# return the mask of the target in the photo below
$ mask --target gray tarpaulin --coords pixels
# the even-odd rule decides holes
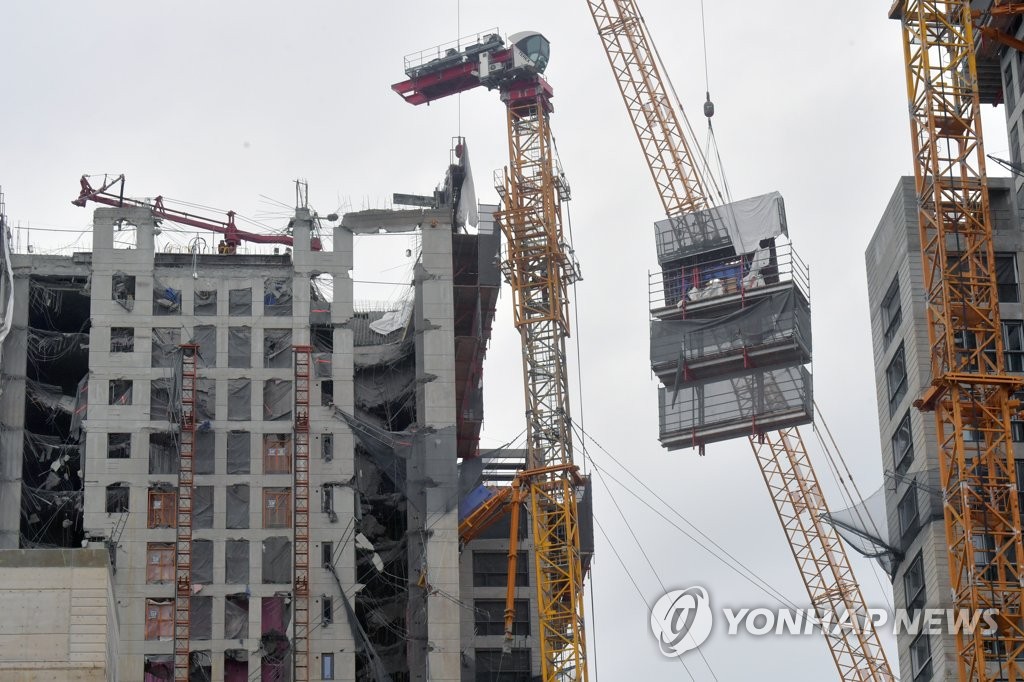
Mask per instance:
[[[790,289],[759,298],[756,302],[729,314],[713,318],[694,318],[683,320],[655,320],[651,322],[651,362],[656,370],[661,366],[675,365],[682,359],[689,363],[746,349],[750,350],[771,345],[797,346],[802,352],[799,358],[788,358],[796,364],[807,364],[811,351],[811,328],[809,307],[805,298],[794,289]]]
[[[292,313],[292,294],[291,289],[292,283],[291,278],[265,278],[264,295],[264,315],[269,316],[279,316],[290,317]]]
[[[230,327],[228,334],[228,368],[250,368],[252,351],[251,343],[252,339],[251,328],[247,326]]]
[[[71,422],[71,433],[77,436],[81,436],[81,428],[83,420],[87,417],[88,407],[88,384],[89,374],[85,374],[77,385],[76,396]]]
[[[760,240],[788,234],[783,200],[779,192],[774,192],[671,218],[655,223],[655,229],[658,259],[662,264],[700,253],[714,250],[731,245],[737,254],[750,253],[757,249]]]
[[[202,539],[197,539],[192,541],[192,572],[191,576],[193,584],[202,585],[213,584],[213,558],[214,544],[212,540]]]
[[[262,584],[287,584],[291,582],[291,541],[286,537],[275,536],[264,539],[262,547]]]
[[[175,391],[174,379],[169,378],[158,378],[150,381],[150,420],[177,422],[178,409],[180,405]]]
[[[390,402],[397,402],[416,389],[416,380],[415,369],[410,365],[393,367],[382,371],[363,372],[355,373],[353,391],[355,406],[364,409],[370,410]]]
[[[249,583],[249,567],[250,563],[249,548],[249,541],[245,539],[228,539],[225,544],[225,563],[226,569],[225,582],[229,584],[237,584],[242,585]]]
[[[197,366],[204,368],[211,368],[216,366],[217,362],[217,328],[212,325],[195,325],[191,341],[199,346],[199,356]]]
[[[191,596],[190,617],[191,639],[196,640],[207,640],[211,639],[212,629],[212,614],[213,598],[210,596]]]
[[[246,593],[230,594],[225,596],[224,639],[244,639],[248,637],[249,599]]]
[[[778,369],[754,370],[746,375],[694,385],[682,385],[676,394],[671,387],[659,389],[659,423],[661,440],[666,447],[687,447],[691,444],[708,443],[749,434],[754,427],[771,429],[810,422],[812,414],[812,389],[810,373],[803,367],[787,367]]]
[[[182,300],[181,291],[165,284],[158,278],[154,275],[153,282],[153,315],[179,315],[181,311],[181,304]]]
[[[213,486],[196,486],[193,490],[193,517],[194,527],[198,529],[211,529],[213,526],[214,510],[214,501]]]
[[[249,421],[251,418],[251,380],[247,379],[230,379],[228,382],[228,421]]]
[[[178,448],[175,434],[171,432],[151,432],[149,438],[149,474],[178,474]]]
[[[270,379],[264,382],[264,421],[281,420],[287,420],[291,418],[292,412],[292,380]]]
[[[251,452],[251,437],[249,432],[245,431],[229,431],[227,437],[227,474],[246,474],[250,473]]]
[[[292,329],[264,329],[264,368],[292,368]]]
[[[226,494],[226,527],[230,529],[244,529],[249,527],[249,513],[250,489],[247,484],[235,484],[227,487]]]
[[[215,380],[206,378],[198,378],[196,384],[196,417],[198,421],[211,420],[215,420]]]
[[[192,650],[189,654],[189,679],[205,682],[212,679],[212,658],[211,651],[207,650],[198,651]]]
[[[194,470],[194,474],[215,474],[215,450],[216,442],[215,433],[211,430],[202,430],[197,432],[195,437]]]
[[[152,349],[151,366],[155,368],[167,368],[176,367],[181,364],[179,349],[181,335],[179,328],[152,328]]]
[[[199,316],[215,316],[217,313],[217,297],[216,284],[212,282],[203,282],[203,288],[197,286],[194,291],[194,315]]]
[[[252,314],[252,292],[251,288],[244,288],[240,289],[229,289],[229,316],[248,316]]]

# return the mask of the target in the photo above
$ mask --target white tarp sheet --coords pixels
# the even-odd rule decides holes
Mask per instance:
[[[399,309],[385,313],[379,320],[369,323],[369,328],[373,331],[381,335],[385,336],[397,330],[405,328],[413,312],[414,301],[411,297],[405,301]]]
[[[737,254],[751,253],[757,249],[761,240],[788,234],[783,198],[779,192],[772,192],[697,212],[656,222],[655,227],[659,240],[659,259],[663,262],[674,260],[673,254],[678,251],[681,257],[689,251],[700,252],[700,248],[693,249],[700,240],[692,235],[725,230]]]

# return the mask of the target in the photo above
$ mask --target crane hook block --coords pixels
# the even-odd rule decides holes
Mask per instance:
[[[713,102],[711,101],[709,92],[706,92],[706,100],[703,106],[703,110],[704,114],[708,119],[712,118],[715,112],[715,108]]]

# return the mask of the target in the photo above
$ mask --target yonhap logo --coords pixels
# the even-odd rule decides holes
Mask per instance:
[[[661,653],[667,657],[676,657],[701,645],[709,637],[712,627],[713,618],[708,594],[704,588],[696,586],[687,589],[671,591],[660,597],[651,609],[650,624],[653,633],[658,642]]]

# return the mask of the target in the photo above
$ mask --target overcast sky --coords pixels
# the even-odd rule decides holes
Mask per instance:
[[[71,207],[82,173],[126,173],[128,196],[166,196],[235,211],[281,229],[283,209],[260,196],[292,204],[294,178],[308,178],[311,202],[320,213],[386,207],[392,192],[430,193],[445,171],[453,135],[469,138],[480,201],[495,201],[490,172],[506,163],[504,112],[496,94],[480,91],[414,109],[388,88],[403,77],[403,55],[496,25],[504,32],[539,29],[553,42],[548,76],[555,90],[553,127],[574,198],[570,206],[576,249],[586,278],[577,288],[584,401],[574,394],[574,415],[595,438],[682,514],[791,600],[804,605],[807,598],[746,440],[711,446],[703,459],[690,451],[667,453],[658,444],[656,384],[648,364],[647,272],[656,266],[652,227],[662,211],[584,1],[439,2],[249,2],[6,3],[0,27],[0,61],[6,65],[0,112],[0,178],[11,222],[32,223],[31,243],[39,250],[88,247],[88,237],[74,234],[90,224],[91,210]],[[737,198],[778,190],[785,198],[791,237],[812,272],[815,395],[865,495],[882,484],[863,251],[899,176],[912,172],[899,25],[886,19],[889,0],[844,4],[809,12],[807,2],[706,2],[710,90],[718,111],[714,121],[730,187]],[[592,680],[689,679],[678,661],[661,658],[647,627],[647,608],[663,591],[600,482],[595,483],[597,515],[643,594],[637,595],[606,540],[599,535],[593,571]],[[704,585],[716,606],[775,606],[770,600],[612,483],[612,492],[667,589]],[[716,630],[702,650],[717,679],[834,680],[835,669],[821,637],[736,639]],[[639,0],[677,89],[697,129],[703,131],[704,74],[698,0]],[[486,365],[486,446],[497,446],[524,428],[519,341],[512,328],[506,291]],[[854,565],[871,606],[886,605],[877,571],[860,558]],[[987,153],[1007,156],[1002,110],[986,113]],[[716,679],[693,652],[683,658],[696,681]],[[819,472],[836,507],[842,506],[817,450]],[[595,463],[626,479],[605,454],[595,451]],[[379,263],[381,272],[403,272],[405,263]]]

